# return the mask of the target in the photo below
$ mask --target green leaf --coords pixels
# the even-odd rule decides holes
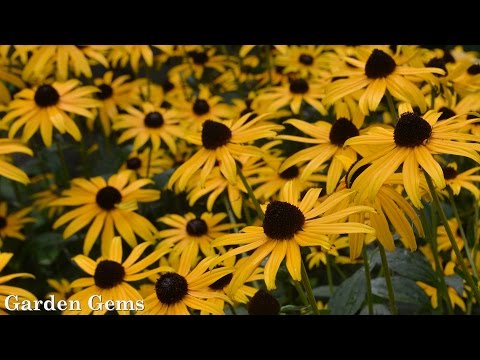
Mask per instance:
[[[392,279],[393,288],[396,302],[400,302],[410,304],[422,305],[428,304],[429,300],[424,292],[413,280],[406,278],[398,276],[393,276]],[[376,278],[372,280],[372,293],[377,296],[387,299],[389,298],[385,278]]]
[[[455,289],[459,296],[462,296],[464,289],[464,282],[460,275],[454,274],[456,275],[447,276],[445,277],[445,281],[446,285]]]
[[[390,269],[403,277],[416,281],[421,281],[433,285],[437,283],[436,274],[426,259],[419,253],[413,253],[405,249],[401,249],[397,248],[395,252],[387,252],[387,258]],[[373,263],[377,264],[381,263],[379,255],[376,253],[372,260]]]
[[[352,276],[339,285],[328,303],[332,315],[352,315],[357,313],[361,307],[364,301],[366,292],[366,284],[364,267],[355,272]]]
[[[373,304],[373,315],[391,315],[391,313],[388,307],[383,304]],[[368,308],[368,306],[365,306],[360,313],[360,315],[369,315]]]
[[[312,290],[315,297],[326,298],[330,298],[331,296],[331,294],[330,289],[328,285],[322,285],[324,286],[320,286],[313,289]],[[334,294],[336,292],[337,286],[334,286],[333,289]]]

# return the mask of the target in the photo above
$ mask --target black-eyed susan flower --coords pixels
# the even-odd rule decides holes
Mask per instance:
[[[54,217],[62,214],[64,207],[60,206],[51,206],[51,203],[61,197],[61,192],[56,184],[52,183],[48,187],[47,189],[32,194],[33,206],[36,210],[40,211],[47,210],[47,215],[50,219]]]
[[[22,90],[15,95],[15,99],[9,104],[9,111],[2,121],[9,125],[13,121],[9,130],[9,137],[12,139],[23,126],[22,142],[27,142],[39,129],[44,143],[49,148],[52,144],[52,138],[53,128],[57,129],[61,134],[68,133],[78,142],[81,138],[81,133],[70,114],[78,115],[86,118],[90,118],[94,116],[90,109],[100,106],[99,102],[90,96],[99,90],[95,87],[91,86],[80,86],[79,80],[69,80],[63,83],[55,82],[51,84],[44,84],[31,89],[27,88]]]
[[[358,158],[355,149],[343,146],[348,139],[356,137],[360,134],[359,130],[353,122],[345,118],[339,118],[332,124],[325,121],[318,121],[312,124],[305,121],[294,119],[290,119],[284,122],[293,126],[312,138],[307,138],[289,135],[281,135],[276,138],[314,144],[314,145],[297,152],[285,160],[280,167],[278,171],[283,172],[290,168],[306,163],[300,175],[300,179],[305,180],[311,176],[314,171],[318,171],[323,164],[329,160],[332,159],[327,171],[327,184],[326,188],[328,195],[334,191],[343,172],[347,170],[340,159],[344,157],[353,162]]]
[[[327,71],[329,62],[321,55],[325,48],[324,46],[310,45],[297,46],[293,45],[288,47],[287,51],[284,54],[280,54],[275,57],[275,64],[279,66],[283,67],[283,72],[287,74],[290,73],[295,73],[302,77],[306,77],[310,75],[317,77],[321,76],[321,74]]]
[[[3,310],[7,308],[5,303],[7,296],[13,295],[18,297],[18,302],[26,300],[33,301],[37,300],[35,296],[30,292],[24,289],[17,287],[7,285],[3,285],[9,281],[16,278],[34,278],[33,274],[25,273],[15,273],[7,275],[0,276],[0,315],[4,315],[8,314]],[[0,273],[2,272],[14,254],[12,253],[2,252],[4,253],[0,253]]]
[[[301,257],[300,248],[304,246],[319,246],[329,250],[333,247],[328,241],[327,234],[364,233],[375,232],[371,227],[357,223],[345,223],[346,219],[350,214],[372,210],[368,206],[352,206],[319,218],[318,217],[332,208],[344,199],[352,196],[355,193],[347,189],[334,194],[321,203],[317,204],[321,189],[317,188],[310,189],[300,202],[299,193],[295,192],[291,182],[288,182],[282,190],[280,201],[272,201],[266,206],[265,215],[262,226],[248,226],[242,229],[240,233],[231,234],[220,237],[212,242],[213,247],[232,245],[240,245],[220,257],[219,261],[225,258],[255,250],[234,274],[231,283],[230,293],[234,294],[244,282],[255,270],[265,258],[269,257],[264,269],[265,283],[268,289],[274,289],[276,276],[281,263],[285,257],[288,271],[295,281],[301,281]]]
[[[173,73],[183,73],[186,78],[192,74],[196,79],[201,79],[204,72],[208,69],[212,69],[221,73],[225,72],[226,68],[231,67],[232,63],[226,55],[219,55],[214,47],[207,49],[200,49],[189,51],[184,55],[184,63],[176,66],[170,71]]]
[[[98,78],[94,79],[94,83],[98,88],[99,91],[95,94],[96,98],[101,102],[101,106],[98,111],[101,124],[106,135],[109,136],[111,132],[111,123],[118,115],[118,111],[119,109],[128,107],[136,103],[132,95],[133,90],[136,84],[129,80],[129,75],[123,75],[113,78],[114,74],[111,70],[104,74],[102,78]],[[88,118],[87,124],[92,131],[95,118]]]
[[[113,67],[126,67],[128,63],[136,74],[138,73],[141,60],[149,67],[153,67],[153,53],[152,48],[148,45],[119,45],[115,46],[112,46],[111,50],[108,55],[108,59]]]
[[[33,207],[28,207],[12,213],[8,214],[8,206],[6,202],[0,202],[0,248],[2,244],[2,240],[8,237],[13,238],[20,240],[25,240],[25,236],[21,232],[25,224],[30,223],[34,223],[35,219],[27,216],[31,211]]]
[[[53,296],[55,302],[63,300],[67,300],[70,296],[81,289],[73,289],[70,282],[64,278],[58,279],[60,280],[54,279],[47,279],[47,282],[50,288],[55,290],[47,293],[46,298]]]
[[[345,236],[341,237],[337,234],[329,235],[329,242],[335,246],[328,252],[324,249],[311,247],[311,253],[307,255],[307,259],[309,268],[319,267],[322,262],[323,265],[327,265],[327,256],[330,255],[335,263],[340,264],[350,264],[355,263],[355,260],[349,259],[351,258],[347,256],[341,255],[338,251],[349,247],[349,239]],[[371,236],[371,234],[366,234]]]
[[[231,301],[225,295],[209,288],[209,286],[233,271],[233,268],[221,267],[211,271],[207,271],[216,257],[209,257],[204,259],[191,270],[189,262],[180,260],[178,271],[166,272],[160,275],[156,281],[153,293],[145,297],[145,310],[138,313],[148,315],[189,315],[191,314],[189,309],[202,311],[206,313],[219,315],[224,314],[223,304],[212,303],[206,300],[215,297],[220,297],[227,301]]]
[[[153,181],[149,179],[142,179],[129,183],[130,171],[126,170],[112,176],[106,181],[101,177],[94,177],[88,180],[80,178],[73,179],[71,183],[72,187],[62,193],[62,198],[52,202],[50,206],[75,206],[76,208],[63,215],[52,225],[56,229],[70,222],[63,232],[64,239],[68,238],[90,224],[85,239],[83,248],[84,254],[88,255],[97,238],[101,232],[102,251],[109,249],[110,242],[114,235],[114,227],[132,248],[138,244],[135,234],[147,241],[155,241],[156,228],[144,217],[136,213],[137,202],[151,202],[160,199],[160,191],[152,189],[140,189]]]
[[[324,89],[326,84],[325,80],[317,79],[294,78],[287,82],[278,86],[265,88],[265,90],[260,93],[254,101],[258,107],[264,109],[269,112],[274,112],[288,105],[293,114],[299,114],[304,101],[314,108],[322,115],[326,115],[327,111],[321,101],[325,93]]]
[[[454,195],[458,195],[463,188],[472,193],[478,201],[480,198],[480,192],[476,183],[480,182],[480,175],[474,173],[479,172],[480,167],[474,167],[467,170],[463,172],[458,172],[458,168],[456,163],[450,163],[446,166],[442,167],[443,172],[445,180],[447,186],[451,188]]]
[[[8,55],[1,52],[0,50],[0,104],[6,105],[10,102],[11,98],[10,92],[5,83],[7,83],[12,85],[19,89],[25,88],[25,83],[21,80],[20,75],[20,70],[12,65],[14,65],[11,59],[6,56]]]
[[[176,138],[183,136],[183,131],[179,125],[179,121],[174,118],[173,114],[169,111],[149,103],[142,103],[141,109],[131,106],[125,108],[126,114],[120,114],[112,126],[114,130],[119,130],[122,132],[118,140],[120,144],[133,138],[133,150],[138,150],[150,140],[153,150],[159,150],[162,140],[174,154],[176,151]]]
[[[29,82],[40,82],[45,81],[50,74],[49,68],[54,71],[56,80],[61,81],[67,81],[70,69],[77,78],[83,75],[89,78],[93,76],[90,65],[86,56],[77,46],[71,45],[43,45],[35,48],[31,57],[25,65],[22,75],[23,79]],[[51,67],[52,63],[55,66]]]
[[[361,89],[365,89],[365,91],[359,100],[360,109],[366,114],[376,110],[387,90],[395,98],[402,101],[406,101],[418,106],[422,112],[425,112],[427,104],[424,96],[420,90],[410,79],[432,79],[432,74],[444,74],[443,70],[432,67],[422,67],[416,68],[404,65],[399,59],[397,54],[393,55],[389,54],[386,49],[382,50],[377,48],[374,49],[358,47],[357,52],[357,58],[349,57],[345,57],[344,60],[353,67],[345,70],[335,72],[335,76],[342,76],[348,78],[335,81],[326,87],[326,94],[324,100],[325,104],[333,104],[338,100]]]
[[[95,261],[84,255],[77,255],[72,260],[86,273],[91,276],[78,279],[71,283],[71,288],[86,288],[69,297],[69,301],[80,301],[79,309],[70,309],[65,311],[64,315],[87,315],[91,313],[95,315],[103,315],[108,311],[107,307],[101,305],[110,300],[114,302],[116,311],[120,315],[128,315],[133,310],[139,309],[138,304],[142,302],[143,298],[134,287],[128,283],[141,280],[159,272],[168,271],[169,267],[160,267],[150,270],[145,269],[169,251],[168,247],[159,248],[139,261],[142,255],[151,243],[146,242],[134,247],[127,258],[122,262],[123,257],[122,242],[121,237],[114,237],[109,243],[109,248]],[[92,296],[97,296],[93,300]]]
[[[421,116],[413,112],[410,106],[408,111],[401,111],[401,115],[394,129],[376,126],[369,129],[365,134],[347,140],[345,144],[353,148],[371,146],[375,148],[374,152],[361,160],[352,168],[352,175],[362,166],[371,163],[371,166],[361,173],[352,185],[352,189],[359,191],[359,201],[368,197],[370,201],[374,201],[376,195],[383,183],[403,164],[403,179],[406,191],[413,204],[418,208],[422,207],[420,199],[420,183],[418,175],[419,166],[432,177],[434,183],[438,189],[443,189],[446,185],[442,169],[440,165],[434,158],[432,154],[449,154],[468,157],[480,164],[480,157],[477,152],[480,148],[476,137],[472,135],[461,133],[461,129],[470,123],[478,122],[478,119],[459,121],[454,117],[441,121],[437,121],[441,114],[432,110]]]
[[[255,117],[254,119],[250,119],[250,114],[246,114],[239,119],[220,122],[218,121],[207,120],[203,125],[201,133],[185,136],[186,140],[196,145],[201,146],[199,150],[173,173],[167,186],[171,189],[176,182],[179,191],[183,191],[186,187],[188,182],[195,172],[201,168],[200,177],[200,183],[203,185],[218,161],[218,165],[222,174],[232,185],[236,185],[237,175],[237,166],[234,160],[240,156],[247,155],[261,157],[263,153],[258,147],[242,144],[264,138],[270,138],[276,135],[277,131],[281,130],[283,126],[272,123],[266,120],[268,114]]]
[[[193,99],[189,100],[183,97],[172,99],[170,101],[172,105],[172,113],[174,117],[179,119],[184,129],[199,130],[205,121],[210,120],[219,121],[232,118],[238,115],[236,112],[234,107],[228,104],[224,103],[222,97],[212,94],[207,86],[200,85],[198,96]]]
[[[146,148],[141,152],[133,151],[128,157],[128,159],[122,165],[119,171],[126,170],[132,170],[131,175],[131,181],[137,180],[137,178],[150,178],[173,167],[173,159],[167,155],[165,150],[161,148],[157,150]]]
[[[32,150],[20,142],[16,140],[4,139],[0,139],[0,175],[7,178],[24,184],[29,184],[30,180],[27,174],[22,170],[11,164],[7,156],[8,155],[14,153],[21,153],[26,154],[32,156],[33,154]]]
[[[393,237],[394,232],[390,230],[390,223],[399,235],[401,240],[405,247],[414,252],[417,248],[416,238],[413,229],[415,228],[420,237],[424,237],[424,231],[420,220],[416,212],[406,199],[396,190],[394,186],[390,185],[387,180],[380,188],[373,202],[365,198],[363,202],[356,199],[355,203],[371,206],[375,209],[375,213],[363,214],[351,214],[350,221],[364,222],[368,215],[369,223],[375,230],[375,236],[387,251],[395,251],[395,245]],[[349,234],[350,256],[352,260],[360,256],[364,245],[365,237],[363,234]],[[350,189],[353,182],[368,168],[368,164],[359,168],[353,173],[349,171],[345,178],[345,184],[341,184],[340,189],[344,186]]]
[[[161,239],[161,245],[166,243],[173,245],[172,251],[169,256],[169,264],[177,264],[181,255],[185,256],[185,261],[190,263],[192,267],[197,264],[199,252],[204,256],[201,257],[207,257],[217,255],[211,245],[212,240],[226,234],[226,231],[230,230],[238,226],[239,224],[221,223],[228,215],[224,213],[216,213],[216,214],[205,212],[199,217],[192,213],[188,213],[183,216],[175,214],[169,214],[158,219],[158,221],[170,226],[170,229],[158,231],[158,238]]]

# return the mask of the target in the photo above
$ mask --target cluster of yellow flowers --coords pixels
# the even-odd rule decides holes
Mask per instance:
[[[0,313],[59,310],[64,314],[196,314],[373,313],[376,306],[388,303],[390,313],[471,313],[479,310],[480,294],[477,269],[480,265],[478,237],[480,138],[480,60],[477,53],[459,46],[433,49],[419,46],[364,45],[360,46],[277,45],[211,46],[207,45],[27,46],[0,45],[0,251]],[[28,253],[8,268],[7,263],[20,251]],[[413,293],[417,294],[417,302],[404,300]],[[14,279],[18,286],[2,285]],[[35,282],[18,278],[36,277]]]

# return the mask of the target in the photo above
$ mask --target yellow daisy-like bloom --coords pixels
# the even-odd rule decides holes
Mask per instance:
[[[4,105],[8,105],[11,99],[10,90],[5,86],[4,82],[11,84],[17,88],[21,89],[25,87],[25,83],[21,79],[19,76],[21,71],[12,65],[12,60],[4,54],[0,54],[0,104]]]
[[[224,314],[223,305],[206,301],[213,297],[221,297],[226,301],[230,302],[229,298],[223,294],[209,288],[209,286],[233,271],[233,268],[224,267],[215,269],[211,271],[207,271],[217,257],[211,257],[203,259],[194,269],[190,270],[190,263],[182,257],[177,272],[168,272],[164,273],[157,279],[153,293],[145,297],[145,310],[138,313],[148,315],[190,315],[189,309],[202,311],[206,313],[220,315]]]
[[[413,228],[414,226],[419,236],[424,238],[424,231],[420,220],[417,214],[413,208],[403,196],[392,185],[388,184],[389,180],[380,187],[373,202],[366,199],[362,201],[355,201],[356,204],[360,204],[372,206],[376,212],[367,214],[369,223],[375,230],[375,236],[387,251],[395,251],[395,245],[390,225],[391,224],[396,232],[400,235],[400,239],[405,247],[414,252],[417,248],[416,240]],[[350,256],[352,260],[360,256],[365,240],[365,234],[349,234]],[[359,168],[353,173],[349,171],[345,178],[345,182],[339,185],[339,189],[344,187],[351,188],[352,184],[368,167],[368,164]],[[350,221],[365,222],[366,218],[365,214],[354,214],[350,216]]]
[[[37,220],[31,217],[27,217],[27,214],[31,212],[32,207],[28,207],[13,213],[8,214],[8,206],[6,202],[0,202],[0,248],[2,244],[2,240],[8,237],[13,238],[20,240],[25,240],[25,236],[21,232],[24,225],[28,223],[33,223]]]
[[[109,54],[108,53],[108,58],[113,67],[119,67],[124,68],[129,63],[135,73],[138,73],[139,69],[140,61],[143,59],[145,63],[148,67],[153,67],[153,51],[149,45],[119,45],[117,46],[113,46]]]
[[[273,47],[277,52],[281,54],[285,54],[288,50],[289,45],[242,45],[240,48],[239,52],[239,56],[241,57],[245,57],[248,53],[256,47],[261,46],[273,46]]]
[[[222,97],[212,95],[207,86],[200,86],[199,93],[195,100],[190,101],[182,97],[177,99],[170,99],[172,106],[172,113],[174,114],[174,118],[178,118],[185,129],[194,130],[200,130],[204,122],[208,120],[220,121],[224,119],[232,118],[238,115],[233,106],[223,103]]]
[[[361,89],[365,89],[365,91],[359,100],[359,105],[364,115],[376,110],[387,90],[395,98],[402,101],[406,101],[419,107],[422,112],[426,111],[427,104],[421,90],[409,79],[428,80],[433,80],[430,74],[444,74],[444,71],[437,68],[427,67],[416,68],[403,65],[397,53],[392,56],[383,50],[375,49],[371,50],[366,48],[359,48],[357,52],[358,59],[351,57],[345,57],[344,59],[348,64],[353,65],[353,68],[335,72],[335,76],[343,76],[348,78],[335,81],[327,87],[324,102],[329,105],[333,104],[338,100]]]
[[[207,178],[214,168],[216,161],[218,161],[220,170],[223,176],[234,186],[237,181],[237,167],[235,159],[245,155],[261,157],[263,153],[260,149],[254,146],[246,145],[241,144],[264,138],[271,138],[284,127],[264,120],[270,115],[262,115],[250,120],[250,114],[247,114],[235,121],[230,120],[221,122],[217,121],[208,120],[203,124],[202,132],[194,135],[188,135],[184,138],[190,142],[201,147],[197,152],[174,172],[169,181],[168,186],[171,190],[173,185],[178,182],[177,187],[179,191],[183,191],[186,187],[188,182],[196,171],[202,168],[200,175],[200,185],[205,184]]]
[[[437,247],[438,251],[447,251],[453,249],[447,233],[444,226],[440,225],[441,226],[437,226]],[[457,218],[448,219],[448,223],[453,234],[456,242],[461,251],[464,247],[464,242],[460,231],[460,227],[456,219]],[[455,255],[452,251],[453,257]]]
[[[48,285],[55,290],[51,292],[47,293],[46,298],[50,298],[50,296],[54,296],[55,303],[61,300],[66,300],[75,293],[81,289],[73,289],[70,282],[63,278],[59,280],[53,279],[47,279]]]
[[[183,136],[183,131],[171,112],[150,103],[143,103],[141,110],[131,106],[125,108],[126,114],[119,115],[117,120],[113,123],[113,129],[123,131],[118,140],[119,145],[124,142],[133,138],[133,151],[138,150],[150,140],[153,150],[159,150],[162,140],[174,154],[176,151],[176,138]]]
[[[205,50],[195,50],[187,52],[186,56],[184,57],[185,63],[176,66],[170,71],[173,73],[183,73],[184,78],[188,78],[191,74],[197,79],[201,79],[204,72],[208,69],[212,69],[221,73],[225,72],[226,68],[230,67],[233,65],[226,55],[216,55],[216,48],[213,47]]]
[[[131,153],[125,163],[121,166],[119,171],[126,170],[132,170],[130,180],[133,181],[139,178],[150,178],[167,170],[173,167],[173,159],[169,157],[164,149],[152,150],[147,148],[142,152],[137,152],[135,151]],[[148,176],[146,175],[148,170]]]
[[[2,121],[8,124],[14,121],[9,130],[9,137],[13,138],[22,126],[23,128],[22,142],[27,142],[39,129],[44,143],[47,147],[51,147],[52,143],[53,126],[62,134],[68,133],[78,142],[81,138],[81,133],[74,121],[68,113],[74,114],[88,118],[93,118],[94,114],[88,109],[100,106],[98,101],[89,96],[99,90],[95,87],[91,86],[83,86],[79,87],[81,81],[75,80],[69,80],[63,83],[55,82],[50,85],[48,83],[32,89],[24,89],[17,93],[14,100],[9,105],[9,111]]]
[[[137,85],[133,82],[129,82],[129,75],[122,75],[114,79],[113,78],[113,71],[109,71],[104,74],[103,78],[96,78],[94,81],[95,86],[97,86],[99,91],[95,94],[98,100],[100,100],[102,106],[100,107],[99,112],[100,121],[106,136],[109,136],[111,132],[111,123],[118,115],[119,108],[125,108],[137,103],[133,99],[132,94],[133,90]],[[95,118],[88,118],[87,123],[90,130],[93,130],[94,122]]]
[[[101,177],[94,177],[88,180],[79,178],[71,180],[72,187],[62,193],[63,197],[52,202],[50,206],[73,206],[78,207],[61,216],[53,225],[54,230],[70,221],[63,233],[65,240],[91,223],[85,238],[83,249],[84,254],[88,255],[93,245],[101,232],[102,249],[103,253],[109,249],[111,239],[114,237],[114,226],[118,232],[132,248],[137,245],[136,234],[146,241],[154,241],[157,230],[147,219],[135,212],[137,208],[137,202],[151,202],[160,199],[160,191],[152,189],[139,189],[153,181],[149,179],[141,179],[128,184],[130,176],[130,171],[123,171],[110,177],[107,182]]]
[[[22,277],[23,278],[35,278],[32,274],[26,273],[16,273],[7,275],[3,276],[0,276],[0,315],[7,315],[7,313],[2,309],[6,309],[5,304],[6,297],[10,295],[14,295],[18,296],[18,301],[20,302],[26,300],[34,301],[38,299],[33,294],[28,291],[18,287],[8,286],[10,285],[3,285],[7,282],[13,279]],[[12,253],[0,253],[0,273],[1,273],[10,260],[14,254]]]
[[[340,237],[336,234],[332,235],[329,235],[329,242],[335,246],[328,252],[323,249],[311,248],[311,253],[307,255],[307,258],[309,269],[312,269],[320,266],[320,263],[327,265],[327,255],[332,256],[336,264],[353,264],[357,262],[349,257],[341,255],[338,250],[344,249],[349,247],[348,237]]]
[[[160,244],[173,244],[174,246],[169,256],[169,263],[175,267],[179,260],[181,255],[185,257],[184,261],[189,262],[193,268],[197,262],[199,252],[203,253],[203,257],[215,256],[216,254],[210,243],[216,238],[226,234],[226,231],[238,226],[238,224],[224,223],[220,223],[228,216],[224,213],[220,213],[214,214],[205,212],[198,218],[194,213],[188,213],[183,216],[171,214],[161,217],[156,220],[172,227],[169,229],[158,231],[158,238],[163,239]]]
[[[478,143],[478,138],[472,135],[459,132],[463,127],[470,123],[478,122],[479,119],[457,121],[455,117],[441,121],[437,121],[441,114],[432,110],[421,116],[413,112],[410,106],[405,106],[398,121],[394,129],[382,127],[372,127],[365,134],[349,139],[344,143],[355,149],[373,145],[375,151],[355,164],[352,170],[352,174],[365,165],[371,163],[371,166],[360,174],[353,184],[352,189],[359,191],[359,201],[368,197],[370,201],[374,201],[377,193],[385,181],[403,164],[403,180],[407,194],[415,207],[421,208],[420,191],[420,179],[417,175],[419,166],[430,175],[434,183],[438,189],[443,189],[446,185],[442,169],[440,165],[434,158],[432,154],[449,154],[468,157],[480,164],[480,157],[477,152],[480,148]]]
[[[79,78],[83,75],[89,78],[92,77],[92,72],[86,56],[77,46],[71,45],[43,45],[36,47],[32,56],[26,64],[23,70],[22,76],[25,81],[37,83],[45,80],[50,74],[49,68],[55,71],[56,80],[61,81],[67,81],[69,70],[72,70],[75,77]],[[54,64],[53,68],[48,66]]]
[[[63,207],[59,207],[51,206],[50,204],[61,197],[59,189],[56,184],[49,184],[48,189],[37,192],[32,195],[33,203],[33,207],[40,211],[47,209],[47,215],[50,219],[54,217],[63,213]]]
[[[267,205],[262,226],[246,226],[241,232],[220,237],[212,242],[213,247],[232,245],[241,245],[219,257],[219,261],[225,258],[250,251],[255,250],[240,268],[235,272],[231,283],[230,294],[234,294],[244,283],[265,258],[270,256],[265,266],[265,282],[268,289],[274,289],[276,276],[281,263],[286,257],[286,266],[294,281],[301,281],[301,259],[300,247],[307,246],[320,246],[330,251],[332,247],[328,240],[328,234],[362,233],[370,233],[375,231],[367,225],[356,223],[344,223],[350,214],[373,210],[366,206],[352,206],[319,218],[317,217],[325,213],[344,199],[352,196],[355,193],[347,189],[334,194],[318,205],[317,201],[322,190],[318,188],[310,189],[299,203],[299,193],[294,191],[293,183],[288,182],[282,190],[281,197],[282,201],[273,201]]]
[[[262,108],[265,107],[266,111],[273,112],[278,110],[288,105],[293,114],[299,114],[300,112],[303,100],[323,115],[327,115],[327,111],[321,101],[324,96],[325,92],[324,90],[326,82],[318,79],[310,79],[296,78],[294,79],[290,79],[289,83],[285,83],[278,86],[269,87],[260,93],[254,101],[255,105]]]
[[[7,178],[24,184],[29,184],[30,180],[25,172],[13,165],[8,162],[6,155],[18,152],[33,156],[33,151],[20,142],[16,140],[4,139],[0,139],[0,175]]]
[[[323,74],[328,67],[329,62],[321,55],[325,48],[324,46],[309,45],[297,46],[293,45],[289,46],[285,54],[276,55],[275,64],[279,66],[283,67],[283,72],[287,74],[290,73],[295,73],[302,77],[306,77],[310,75],[317,77]]]
[[[443,172],[446,183],[447,186],[451,188],[454,195],[458,195],[463,187],[470,192],[475,196],[476,200],[480,200],[480,191],[475,183],[480,181],[480,175],[473,175],[480,170],[480,167],[475,167],[461,173],[458,172],[457,163],[449,163],[446,167],[442,167]]]
[[[107,55],[111,49],[111,45],[79,45],[77,46],[84,54],[88,60],[91,65],[101,65],[106,68],[110,67],[109,66]]]
[[[106,313],[108,309],[92,301],[92,306],[100,308],[97,310],[92,309],[88,303],[90,298],[94,295],[101,296],[101,300],[97,298],[100,302],[104,303],[110,300],[114,301],[116,305],[116,310],[119,315],[129,315],[131,310],[138,303],[143,301],[142,297],[135,288],[128,283],[144,279],[154,274],[164,271],[168,271],[170,267],[161,267],[151,270],[143,271],[170,250],[166,247],[158,249],[147,256],[140,260],[139,259],[144,252],[151,243],[147,242],[141,244],[133,248],[129,256],[122,262],[123,254],[122,245],[122,241],[120,237],[114,237],[110,242],[108,250],[99,258],[95,261],[84,255],[77,255],[72,260],[85,272],[92,277],[79,278],[71,283],[71,288],[86,288],[70,296],[68,301],[80,301],[80,310],[65,310],[64,315],[87,315],[91,313],[94,315],[102,315]],[[117,302],[131,302],[128,308]]]
[[[305,180],[310,177],[314,171],[318,171],[322,164],[332,158],[327,174],[327,194],[331,194],[335,189],[341,176],[343,171],[347,171],[341,160],[342,156],[352,162],[357,161],[357,154],[355,150],[348,147],[343,147],[346,141],[359,135],[359,130],[353,122],[345,118],[340,118],[332,124],[324,121],[319,121],[313,124],[300,120],[294,119],[290,119],[284,122],[292,125],[313,138],[307,138],[289,135],[283,135],[277,136],[277,138],[307,143],[315,145],[299,151],[291,156],[280,166],[279,171],[282,172],[300,163],[308,162],[300,175],[300,179]]]

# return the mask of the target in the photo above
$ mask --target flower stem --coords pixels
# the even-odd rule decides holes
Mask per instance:
[[[301,284],[300,282],[293,280],[292,279],[293,284],[295,287],[298,293],[300,298],[305,305],[309,305],[309,302],[305,295],[305,294],[300,284]]]
[[[333,295],[334,291],[334,288],[332,274],[332,267],[331,262],[332,260],[329,254],[326,254],[326,263],[327,277],[330,294]]]
[[[369,315],[373,315],[373,299],[371,285],[371,280],[370,267],[368,259],[368,255],[366,251],[366,246],[365,243],[362,249],[362,255],[365,272],[366,284],[367,297],[368,313]]]
[[[395,127],[397,120],[397,116],[395,107],[393,99],[389,91],[387,90],[385,94],[386,94],[387,101],[390,115],[391,115],[392,121],[392,123]]]
[[[469,243],[462,225],[461,219],[458,212],[454,198],[454,195],[452,190],[448,185],[447,188],[452,209],[455,216],[456,217],[460,232],[462,238],[464,243],[465,249],[466,255],[467,253],[467,258],[473,271],[473,274],[474,278],[478,280],[478,275],[476,267],[472,257],[472,252],[471,254]]]
[[[436,221],[435,212],[433,209],[431,210],[432,218],[430,223],[428,222],[425,211],[425,205],[423,210],[420,214],[421,221],[423,226],[425,230],[426,240],[429,244],[431,249],[434,260],[435,267],[435,271],[439,282],[438,287],[441,294],[446,304],[447,311],[449,315],[453,314],[453,310],[449,299],[447,287],[443,273],[438,251],[436,244]],[[440,306],[440,310],[443,314],[443,308],[441,300],[438,304]]]
[[[264,214],[259,203],[254,194],[252,189],[247,180],[243,174],[241,169],[239,165],[237,163],[237,172],[239,176],[247,191],[250,198],[254,204],[255,208],[260,219],[263,221],[264,217]]]
[[[398,315],[397,307],[396,306],[394,290],[390,272],[386,255],[385,250],[382,244],[379,241],[378,245],[382,264],[382,268],[384,269],[384,275],[386,283],[389,299],[390,310],[393,316],[394,315]]]
[[[463,257],[458,247],[451,229],[448,223],[448,220],[442,207],[430,176],[426,171],[424,171],[426,180],[432,197],[434,202],[435,207],[436,207],[448,236],[463,273],[466,281],[471,288],[478,303],[480,303],[480,293],[477,285],[474,281],[467,268]]]
[[[302,258],[301,263],[301,272],[302,282],[304,289],[305,289],[308,301],[309,302],[313,312],[315,315],[319,315],[319,313],[317,305],[313,292],[304,263]]]

